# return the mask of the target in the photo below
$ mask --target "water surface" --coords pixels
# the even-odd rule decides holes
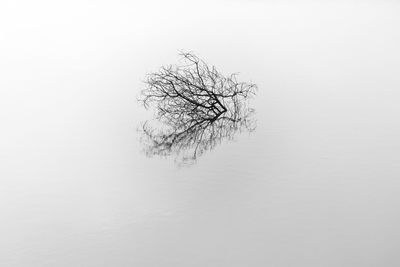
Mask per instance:
[[[393,1],[319,3],[313,2],[237,1],[145,3],[72,1],[65,3],[17,1],[3,4],[0,13],[0,68],[2,75],[0,82],[0,211],[0,266],[350,266],[398,266],[400,189],[399,150],[400,48],[400,5]],[[175,63],[179,49],[192,50],[225,73],[239,72],[242,79],[257,83],[259,90],[254,104],[257,111],[258,127],[254,134],[237,136],[236,142],[226,142],[204,155],[191,168],[177,168],[171,159],[148,158],[142,153],[136,130],[139,122],[151,116],[135,102],[145,74],[164,64]]]

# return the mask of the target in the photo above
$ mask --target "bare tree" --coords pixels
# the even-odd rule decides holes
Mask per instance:
[[[247,99],[254,95],[257,88],[255,84],[238,82],[236,73],[226,77],[218,72],[214,66],[211,67],[192,53],[180,53],[185,63],[179,66],[164,66],[157,72],[149,74],[145,82],[146,86],[142,91],[140,99],[145,107],[154,107],[156,111],[156,119],[164,126],[155,128],[146,122],[142,128],[146,142],[146,151],[148,155],[169,155],[174,152],[182,155],[181,160],[194,160],[206,150],[212,148],[223,139],[233,137],[235,132],[245,129],[250,131],[255,128],[254,123],[250,118],[253,111],[247,104]]]

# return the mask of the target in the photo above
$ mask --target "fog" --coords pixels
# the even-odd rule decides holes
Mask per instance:
[[[400,4],[395,1],[254,1],[65,1],[2,1],[0,10],[0,266],[251,266],[399,266],[400,222],[400,138],[400,75]],[[234,142],[227,141],[206,153],[193,166],[178,168],[172,158],[145,157],[136,129],[140,123],[151,116],[136,100],[146,74],[165,64],[178,63],[180,50],[192,51],[224,73],[240,72],[240,80],[255,82],[260,89],[252,104],[256,110],[257,130],[250,134],[238,135]]]

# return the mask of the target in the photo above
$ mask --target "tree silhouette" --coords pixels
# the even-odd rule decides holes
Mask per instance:
[[[211,67],[192,53],[181,53],[184,65],[164,66],[157,72],[149,74],[145,82],[146,86],[141,92],[140,100],[146,108],[153,107],[156,111],[156,120],[162,124],[157,127],[151,126],[149,122],[145,122],[141,130],[143,134],[142,139],[145,144],[145,150],[148,155],[169,155],[175,153],[180,162],[192,162],[205,151],[214,147],[224,139],[232,139],[236,132],[244,130],[251,131],[255,129],[255,121],[251,117],[253,109],[249,108],[247,100],[254,95],[257,88],[255,84],[238,82],[236,73],[226,77],[218,72],[214,66]]]

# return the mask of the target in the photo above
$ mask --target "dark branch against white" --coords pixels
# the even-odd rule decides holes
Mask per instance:
[[[208,65],[192,53],[181,53],[185,64],[178,66],[162,66],[158,72],[150,73],[145,81],[146,87],[142,90],[140,99],[146,108],[153,107],[156,111],[156,119],[165,126],[157,129],[145,123],[142,128],[147,143],[146,152],[150,155],[168,155],[174,152],[178,154],[184,153],[180,159],[195,159],[206,150],[213,147],[224,138],[231,138],[236,131],[243,129],[254,130],[254,121],[249,118],[253,111],[248,107],[247,100],[255,94],[257,88],[255,84],[238,81],[236,73],[225,77],[213,66]]]

